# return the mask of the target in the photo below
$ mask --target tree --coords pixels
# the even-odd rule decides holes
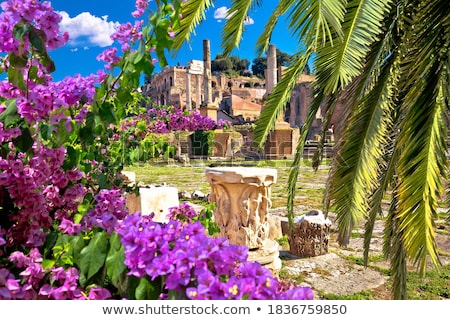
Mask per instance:
[[[260,78],[264,78],[265,76],[265,71],[267,68],[267,58],[265,57],[258,57],[253,60],[251,68],[254,75],[260,77]]]
[[[217,54],[215,59],[211,61],[211,68],[212,72],[222,72],[230,75],[235,74],[242,74],[248,67],[250,63],[248,59],[244,58],[242,59],[237,56],[232,56],[230,57],[226,55],[222,54]]]
[[[337,126],[339,134],[324,203],[325,213],[331,206],[336,213],[340,244],[347,245],[352,229],[357,223],[365,221],[364,255],[366,265],[375,219],[382,214],[381,205],[383,197],[390,197],[390,207],[385,216],[384,253],[390,259],[394,299],[406,299],[406,261],[412,261],[423,274],[429,260],[435,267],[440,265],[435,235],[438,202],[445,193],[444,184],[448,167],[446,155],[447,122],[450,93],[450,7],[447,0],[407,0],[293,1],[280,1],[256,43],[259,55],[267,50],[274,29],[280,17],[286,15],[293,33],[304,49],[296,54],[283,79],[279,81],[270,96],[255,129],[255,136],[261,146],[290,98],[290,94],[310,58],[314,55],[315,80],[313,84],[314,97],[289,177],[288,194],[288,211],[291,224],[297,178],[307,132],[319,107],[326,104],[327,116],[324,122],[324,132],[329,127],[331,116],[338,100],[343,106],[342,122],[345,126]],[[226,54],[241,42],[243,23],[250,9],[261,2],[253,0],[234,1],[230,11],[235,13],[225,24],[222,45]],[[184,24],[174,43],[178,48],[201,20],[202,9],[210,6],[215,1],[193,0],[184,4],[183,13],[196,17],[189,26]],[[319,164],[322,152],[320,147],[314,164]]]

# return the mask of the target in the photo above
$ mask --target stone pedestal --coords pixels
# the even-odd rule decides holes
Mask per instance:
[[[216,203],[216,209],[214,213],[214,219],[221,231],[218,236],[228,238],[231,243],[248,247],[250,251],[249,256],[249,261],[256,261],[277,273],[281,267],[281,261],[279,257],[279,246],[277,242],[269,238],[269,232],[270,228],[268,216],[269,214],[271,185],[276,182],[278,172],[274,169],[247,167],[220,167],[206,170],[206,178],[211,186],[210,201]]]
[[[330,220],[326,218],[320,210],[311,210],[304,215],[294,218],[293,228],[290,231],[288,221],[282,221],[282,228],[288,237],[290,248],[290,253],[300,257],[312,257],[322,255],[328,253],[328,248],[330,232],[331,222]]]

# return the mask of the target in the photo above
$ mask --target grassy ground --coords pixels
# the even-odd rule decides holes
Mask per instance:
[[[276,208],[286,206],[286,191],[291,163],[287,161],[270,161],[221,163],[216,161],[195,161],[186,166],[174,163],[155,163],[124,168],[124,170],[136,172],[136,181],[148,184],[158,184],[165,183],[177,187],[179,191],[186,191],[191,193],[196,190],[201,191],[206,194],[210,192],[210,187],[205,177],[205,171],[208,166],[215,165],[239,165],[275,168],[278,174],[277,182],[272,185],[271,192],[272,207]],[[446,265],[439,271],[429,271],[423,279],[414,270],[408,273],[408,299],[450,299],[450,265]],[[325,164],[316,172],[312,169],[310,163],[303,163],[300,169],[300,174],[297,180],[296,205],[301,205],[307,208],[321,208],[329,167]],[[331,295],[321,294],[321,299],[389,299],[391,290],[391,284],[388,280],[383,286],[373,290],[347,295]],[[301,274],[290,280],[299,283],[303,282]],[[389,269],[379,270],[388,276],[390,272]],[[356,237],[362,236],[356,232],[351,236]],[[363,262],[361,261],[353,261],[358,264]]]
[[[190,193],[197,190],[201,191],[206,194],[210,192],[210,187],[205,177],[205,171],[208,166],[213,165],[241,165],[273,168],[277,170],[277,182],[271,186],[271,197],[273,208],[286,206],[286,189],[288,181],[291,161],[282,160],[280,161],[251,161],[227,163],[221,163],[209,161],[194,161],[188,166],[183,166],[175,164],[159,163],[154,163],[151,165],[141,165],[123,168],[126,171],[134,171],[136,174],[136,180],[148,184],[158,184],[165,183],[177,187],[179,191],[186,191]],[[316,173],[312,168],[309,163],[304,163],[301,167],[300,173],[297,182],[296,205],[302,205],[309,208],[321,208],[322,202],[328,170],[327,166],[320,167]]]

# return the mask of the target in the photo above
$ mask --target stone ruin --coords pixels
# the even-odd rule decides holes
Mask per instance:
[[[288,236],[289,245],[290,247],[289,252],[299,257],[312,257],[322,255],[328,253],[328,247],[330,235],[331,221],[327,218],[324,215],[321,210],[311,210],[301,216],[295,217],[294,219],[292,228],[289,228],[289,223],[285,220],[281,221],[281,226],[284,234]]]
[[[269,221],[269,209],[271,205],[270,199],[271,185],[276,182],[277,176],[276,169],[245,167],[218,167],[205,170],[206,178],[211,187],[210,201],[216,203],[216,208],[214,212],[214,219],[220,229],[218,236],[228,238],[231,243],[249,247],[249,261],[255,261],[277,273],[281,268],[281,261],[279,257],[279,244],[269,237],[270,228]]]

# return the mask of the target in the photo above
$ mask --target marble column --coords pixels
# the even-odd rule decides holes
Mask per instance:
[[[212,104],[212,96],[211,75],[211,66],[210,45],[210,41],[208,40],[203,40],[203,48],[204,70],[204,99],[203,104],[204,106],[208,106]]]
[[[275,240],[270,238],[270,226],[269,217],[271,185],[276,182],[277,176],[276,169],[250,167],[218,167],[205,170],[206,178],[211,187],[210,201],[215,203],[214,220],[218,225],[220,229],[218,236],[228,238],[230,243],[249,247],[248,261],[256,261],[275,272],[281,270],[281,261],[279,257],[279,245]]]
[[[277,83],[277,63],[276,50],[276,46],[272,44],[269,47],[267,55],[267,61],[266,82],[266,95],[270,94]]]
[[[186,69],[186,109],[189,110],[192,108],[191,103],[191,79],[190,70],[188,69]]]
[[[201,76],[200,74],[197,74],[196,79],[196,89],[197,93],[196,104],[196,108],[197,110],[200,106],[202,102],[202,97],[201,92],[202,94]]]

